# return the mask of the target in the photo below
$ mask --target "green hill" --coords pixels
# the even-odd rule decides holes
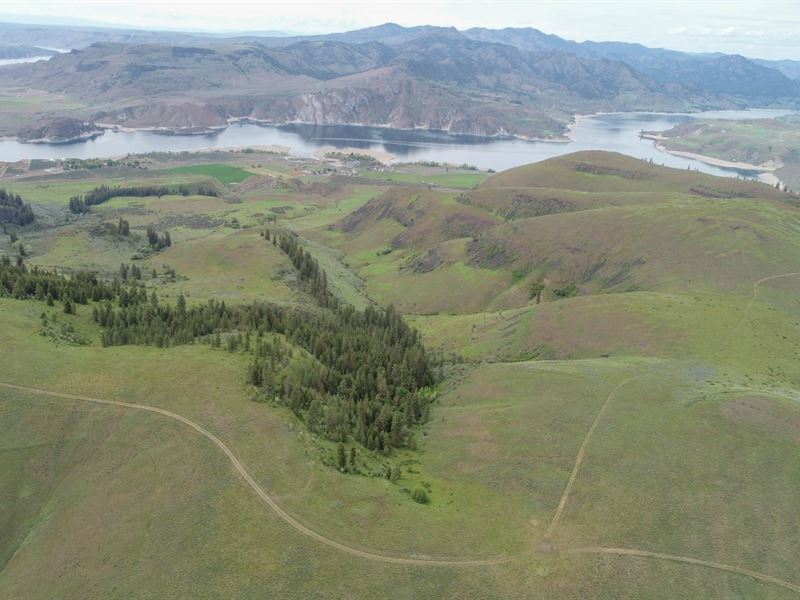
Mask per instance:
[[[543,285],[541,296],[546,299],[603,292],[695,290],[748,292],[751,281],[745,273],[789,270],[798,262],[797,198],[760,184],[659,167],[620,155],[587,151],[515,169],[491,177],[476,189],[462,193],[391,189],[342,220],[330,237],[365,280],[375,299],[400,305],[407,313],[464,312],[515,308],[532,303],[531,286]],[[438,290],[459,288],[460,294],[438,294]]]
[[[56,268],[65,276],[89,267],[104,281],[120,273],[120,261],[141,268],[141,278],[132,283],[171,307],[182,295],[188,307],[273,303],[288,313],[319,319],[330,310],[273,238],[289,235],[324,267],[329,293],[360,308],[393,302],[441,361],[441,378],[425,424],[413,426],[409,444],[372,451],[349,436],[342,445],[354,451],[358,473],[337,463],[338,443],[313,431],[282,402],[281,390],[266,399],[247,379],[252,350],[194,340],[165,347],[101,344],[103,327],[92,316],[103,301],[75,302],[75,313],[0,281],[3,359],[0,363],[0,598],[422,598],[795,598],[800,590],[797,574],[800,440],[800,218],[795,197],[764,185],[667,169],[611,153],[578,153],[491,176],[475,189],[427,188],[409,167],[401,182],[288,175],[285,160],[264,156],[255,170],[269,184],[247,187],[220,182],[219,196],[117,197],[78,216],[68,212],[68,198],[103,183],[176,185],[184,180],[179,157],[153,161],[148,171],[126,176],[110,168],[15,179],[9,189],[31,203],[38,223],[17,229],[18,241],[0,235],[0,252],[15,256],[22,241],[26,268]],[[271,331],[299,361],[311,355],[331,361],[325,346]],[[144,252],[146,226],[172,233],[171,247]],[[372,337],[388,344],[401,331],[395,325]],[[342,414],[326,409],[318,418],[333,427]],[[113,228],[121,218],[130,224],[127,237]],[[375,374],[376,387],[386,387],[387,375]]]

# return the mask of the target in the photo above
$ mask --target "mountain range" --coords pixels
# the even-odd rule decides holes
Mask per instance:
[[[573,42],[529,28],[496,30],[480,28],[465,30],[427,26],[406,28],[393,24],[321,36],[270,37],[251,35],[223,38],[193,34],[89,29],[61,31],[52,27],[1,25],[7,43],[42,44],[43,31],[58,30],[61,36],[48,44],[69,43],[80,47],[38,63],[8,67],[0,71],[0,86],[58,93],[85,106],[79,117],[106,125],[195,131],[224,126],[232,120],[249,119],[274,123],[356,124],[402,128],[421,128],[480,135],[510,135],[529,138],[557,138],[563,135],[574,114],[604,111],[688,111],[714,108],[793,107],[800,105],[800,82],[787,75],[796,69],[791,60],[776,65],[735,55],[696,55],[620,42]],[[65,116],[52,108],[48,116]]]

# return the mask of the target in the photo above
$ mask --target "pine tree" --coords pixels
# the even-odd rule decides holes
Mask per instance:
[[[340,442],[337,447],[337,461],[338,467],[340,471],[344,471],[347,467],[347,463],[345,449],[344,444]]]

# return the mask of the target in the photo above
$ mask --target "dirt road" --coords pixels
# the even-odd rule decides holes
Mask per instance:
[[[258,484],[231,450],[220,438],[189,419],[171,411],[151,406],[63,393],[1,382],[0,387],[31,393],[54,397],[151,412],[177,420],[193,429],[213,442],[226,456],[236,471],[260,498],[266,504],[284,521],[298,531],[322,543],[342,552],[365,559],[401,565],[455,567],[477,567],[494,565],[511,561],[509,557],[498,557],[482,559],[462,558],[445,558],[391,555],[354,547],[327,537],[302,524],[280,507],[274,499]]]

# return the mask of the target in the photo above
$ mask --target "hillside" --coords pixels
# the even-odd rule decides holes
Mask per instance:
[[[669,152],[686,152],[709,159],[751,165],[771,172],[791,189],[800,189],[800,119],[792,115],[774,119],[753,119],[741,121],[720,120],[716,121],[699,120],[692,123],[683,124],[662,132],[651,132],[652,137]]]
[[[777,71],[736,56],[690,58],[683,54],[628,45],[576,44],[532,30],[470,30],[463,33],[451,28],[422,27],[407,29],[388,25],[361,31],[319,37],[262,39],[257,36],[225,39],[181,37],[167,44],[168,34],[152,35],[156,43],[141,43],[141,36],[131,36],[131,42],[101,41],[39,63],[6,69],[0,72],[0,82],[5,88],[42,90],[55,105],[40,113],[41,119],[69,115],[108,126],[149,127],[193,132],[222,127],[232,119],[253,119],[272,123],[359,124],[411,129],[420,128],[489,136],[508,135],[530,138],[559,138],[574,113],[621,111],[676,111],[754,106],[797,106],[800,84]],[[17,134],[20,117],[11,107],[0,119],[0,127]],[[74,102],[82,107],[75,115]]]
[[[793,215],[798,199],[760,184],[659,167],[626,156],[597,152],[581,152],[493,175],[476,189],[467,191],[391,189],[345,218],[335,229],[345,234],[338,243],[381,300],[396,303],[406,312],[468,312],[514,308],[531,303],[531,286],[542,286],[536,296],[555,299],[560,294],[574,295],[632,291],[680,291],[684,282],[709,291],[745,291],[750,284],[740,279],[741,262],[721,259],[720,254],[730,232],[759,248],[741,257],[755,272],[779,264],[789,271],[797,258],[785,239],[764,234],[764,216],[767,205]],[[457,295],[440,295],[438,282],[463,292]]]
[[[638,44],[608,41],[604,42],[587,41],[579,43],[544,33],[532,28],[508,28],[501,30],[474,28],[465,31],[464,35],[473,39],[507,44],[525,50],[544,52],[549,51],[567,52],[583,58],[604,59],[622,62],[663,84],[674,84],[698,94],[726,96],[737,98],[745,104],[749,102],[768,103],[779,97],[790,98],[798,96],[797,85],[791,74],[783,72],[792,65],[781,65],[780,61],[765,61],[751,60],[741,56],[720,54],[708,55],[695,55],[659,48],[651,48]]]
[[[80,600],[116,598],[417,598],[601,599],[746,598],[784,600],[798,595],[800,396],[800,211],[797,197],[762,184],[666,168],[606,152],[582,152],[496,174],[424,165],[318,171],[320,163],[251,150],[135,156],[102,164],[31,161],[26,170],[0,175],[0,186],[29,206],[35,222],[8,223],[0,238],[0,321],[4,352],[0,367],[0,598]],[[429,356],[437,379],[431,390],[396,384],[424,361]],[[116,192],[76,213],[74,198],[101,197],[99,190]],[[169,246],[149,243],[149,231],[172,234]]]
[[[47,62],[8,70],[0,75],[6,84],[63,93],[96,107],[91,119],[107,124],[183,128],[175,117],[182,112],[193,115],[190,129],[224,124],[228,119],[249,118],[274,122],[357,123],[406,128],[424,128],[485,135],[508,134],[529,137],[560,135],[568,112],[551,108],[561,102],[575,111],[674,109],[686,106],[652,81],[619,62],[583,60],[567,54],[534,55],[504,45],[473,42],[456,33],[429,35],[393,48],[379,43],[302,42],[277,49],[254,44],[201,47],[99,44],[56,57]]]

